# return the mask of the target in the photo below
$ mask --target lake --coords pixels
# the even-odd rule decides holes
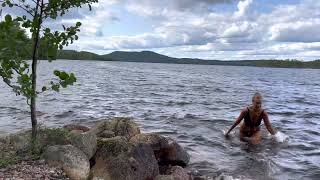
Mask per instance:
[[[70,123],[80,123],[89,124],[104,117],[121,116],[129,116],[134,118],[144,132],[154,132],[177,139],[191,153],[191,168],[199,169],[200,173],[215,176],[221,173],[230,174],[235,177],[257,179],[320,179],[320,70],[298,69],[284,69],[245,67],[192,65],[135,63],[119,62],[60,61],[50,63],[41,61],[39,65],[40,83],[48,82],[53,75],[51,71],[55,69],[75,72],[78,82],[73,86],[58,93],[52,92],[47,92],[39,96],[38,103],[39,119],[40,123],[49,126],[59,126]],[[239,141],[237,137],[226,139],[222,134],[222,130],[230,127],[242,109],[250,104],[252,94],[257,91],[261,92],[264,97],[263,105],[269,114],[272,125],[278,130],[289,136],[289,141],[284,143],[277,143],[271,140],[263,126],[264,137],[260,146],[252,146]],[[27,106],[24,98],[15,96],[1,81],[0,86],[0,132],[14,132],[31,126]]]

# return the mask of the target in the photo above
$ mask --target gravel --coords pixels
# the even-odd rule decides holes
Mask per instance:
[[[46,164],[44,160],[36,160],[34,161],[31,160],[27,161],[23,161],[17,164],[8,166],[8,167],[0,169],[0,180],[67,180],[70,178],[67,178],[65,174],[61,168],[57,168],[51,167]]]

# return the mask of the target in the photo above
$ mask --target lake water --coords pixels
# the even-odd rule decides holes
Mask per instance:
[[[320,70],[282,69],[246,67],[158,64],[115,62],[61,61],[56,61],[52,63],[40,62],[40,82],[49,80],[54,69],[70,71],[75,72],[78,78],[77,84],[59,93],[48,92],[40,96],[38,101],[39,119],[41,123],[50,126],[59,126],[70,123],[89,123],[105,117],[120,116],[133,116],[145,132],[155,132],[175,138],[191,153],[191,167],[198,169],[200,173],[215,176],[222,173],[244,178],[259,179],[320,179]],[[275,128],[289,136],[289,141],[284,143],[277,143],[271,140],[263,127],[264,135],[261,146],[251,146],[240,141],[235,136],[228,140],[224,138],[221,131],[230,127],[243,108],[250,104],[251,95],[256,91],[260,91],[264,96],[264,107],[268,112],[272,123]],[[11,132],[30,127],[28,109],[23,98],[17,97],[1,82],[0,87],[0,132]]]

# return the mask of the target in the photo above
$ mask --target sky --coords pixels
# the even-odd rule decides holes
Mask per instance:
[[[82,22],[79,40],[67,49],[81,50],[104,54],[114,51],[135,51],[148,50],[174,57],[183,57],[226,60],[261,59],[294,59],[309,60],[320,59],[320,0],[159,0],[100,0],[99,3],[93,5],[93,10],[89,12],[88,8],[74,9],[65,16],[54,22],[48,20],[47,25],[53,28],[62,27],[61,24],[70,25],[78,21]],[[7,10],[6,13],[20,14],[18,11]]]

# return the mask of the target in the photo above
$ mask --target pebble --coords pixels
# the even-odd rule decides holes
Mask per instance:
[[[18,164],[12,165],[6,168],[0,169],[0,180],[38,180],[42,179],[47,180],[70,180],[66,176],[62,169],[48,166],[43,160],[39,160],[33,161],[29,160],[31,161],[23,161]]]

